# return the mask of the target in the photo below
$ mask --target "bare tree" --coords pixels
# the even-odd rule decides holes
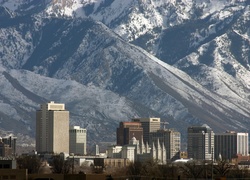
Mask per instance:
[[[140,174],[142,163],[137,161],[135,162],[131,162],[127,168],[126,170],[126,174],[129,175],[134,175],[132,176],[140,175]]]
[[[179,175],[179,171],[178,166],[175,166],[177,165],[173,163],[169,163],[164,165],[159,165],[159,169],[161,172],[161,173],[165,179],[166,178],[177,179]]]
[[[39,173],[38,172],[38,171],[41,165],[41,162],[39,157],[35,155],[30,155],[32,156],[21,156],[16,159],[17,161],[17,167],[20,169],[27,169],[29,174]]]
[[[179,168],[182,174],[189,178],[192,178],[197,179],[202,177],[203,175],[204,165],[200,163],[199,163],[196,161],[190,161],[186,163],[179,164]]]
[[[248,167],[244,167],[240,168],[239,167],[238,165],[234,165],[230,170],[227,175],[227,177],[232,178],[243,179],[250,178],[250,174],[248,170]]]
[[[224,160],[219,160],[221,161],[218,161],[217,165],[214,165],[214,173],[217,175],[215,176],[222,177],[226,177],[226,176],[232,168],[232,166],[228,161]]]
[[[141,168],[140,174],[143,176],[151,177],[152,178],[156,178],[163,177],[162,173],[159,168],[158,162],[154,160],[149,160],[144,162],[143,161]]]
[[[68,174],[70,171],[71,166],[71,162],[69,160],[65,160],[61,157],[59,156],[61,155],[55,155],[54,157],[53,155],[52,164],[52,171],[53,173],[62,174]]]

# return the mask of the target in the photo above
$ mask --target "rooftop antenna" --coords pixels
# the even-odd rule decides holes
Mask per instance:
[[[165,125],[170,124],[167,122],[161,122],[159,123],[163,124],[163,129],[165,129]]]

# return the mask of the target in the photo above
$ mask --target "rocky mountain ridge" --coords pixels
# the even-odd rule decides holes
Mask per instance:
[[[47,1],[16,1],[15,5],[7,1],[1,0],[0,19],[4,20],[0,25],[0,37],[3,45],[0,49],[1,87],[1,104],[2,130],[16,132],[34,137],[35,110],[39,108],[39,104],[51,100],[64,103],[71,113],[71,125],[77,124],[87,128],[91,142],[110,141],[115,141],[115,129],[120,121],[128,121],[134,117],[145,117],[154,116],[161,117],[163,121],[168,121],[171,128],[175,128],[185,135],[187,126],[205,123],[212,127],[217,133],[226,130],[249,131],[248,125],[250,114],[250,110],[249,38],[248,17],[249,7],[246,1],[184,1],[157,1],[153,0],[143,1],[130,0],[126,1]]]

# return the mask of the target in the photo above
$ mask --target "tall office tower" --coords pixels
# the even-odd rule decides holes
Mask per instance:
[[[247,156],[248,154],[248,133],[237,133],[233,131],[228,131],[225,133],[217,133],[216,132],[214,141],[215,145],[214,150],[215,159],[218,159],[219,157],[219,156],[226,160],[231,160],[234,155],[240,154],[243,156]]]
[[[41,105],[41,109],[36,111],[36,148],[37,152],[42,153],[59,153],[64,152],[68,153],[69,151],[69,111],[65,110],[65,105],[63,104],[54,103],[52,100],[50,103],[44,104]]]
[[[120,125],[118,129],[117,127],[117,145],[119,145],[121,146],[129,144],[129,142],[134,136],[137,139],[142,139],[143,133],[143,129],[140,122],[120,122]]]
[[[87,154],[86,150],[87,136],[87,130],[82,128],[79,127],[81,126],[74,126],[70,128],[69,133],[70,138],[69,145],[69,152],[72,153],[79,155],[85,155]]]
[[[199,160],[210,160],[214,159],[214,155],[213,157],[214,151],[214,133],[210,127],[207,125],[205,124],[199,127],[189,127],[188,130],[188,143],[187,145],[188,157],[191,158]]]
[[[9,145],[10,149],[11,147],[12,155],[15,156],[16,154],[16,143],[17,137],[13,136],[10,135],[10,136],[3,137],[2,140],[3,143]]]
[[[170,129],[162,129],[155,132],[153,132],[149,133],[149,142],[152,147],[153,142],[155,144],[157,144],[159,140],[160,144],[164,144],[165,150],[166,148],[166,158],[169,160],[174,160],[179,158],[178,156],[180,152],[181,142],[181,136],[180,132]]]
[[[149,141],[149,133],[151,132],[155,132],[160,129],[160,118],[134,118],[133,120],[132,118],[132,122],[140,122],[142,124],[143,132],[143,139],[144,143],[150,142]]]

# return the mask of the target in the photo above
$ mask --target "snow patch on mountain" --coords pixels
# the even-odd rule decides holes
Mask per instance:
[[[24,0],[0,0],[0,5],[7,8],[12,11],[16,11],[20,6],[21,5],[26,1]]]
[[[3,66],[10,68],[19,68],[25,63],[27,59],[30,55],[33,49],[31,33],[28,30],[25,35],[21,34],[21,32],[16,30],[15,28],[1,28],[0,32],[0,36],[1,42],[5,45],[0,47],[1,60],[0,64]]]

